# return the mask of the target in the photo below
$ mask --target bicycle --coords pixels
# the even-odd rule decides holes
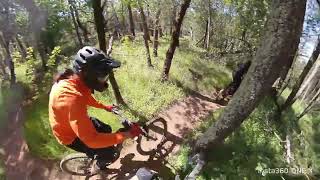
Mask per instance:
[[[161,145],[163,141],[165,141],[166,136],[167,132],[167,124],[163,119],[159,118],[149,122],[148,122],[143,125],[139,126],[143,133],[138,136],[137,143],[137,150],[140,154],[145,155],[155,154],[156,149]],[[60,166],[61,170],[68,173],[72,175],[82,176],[86,176],[88,178],[95,175],[91,173],[91,169],[96,161],[96,155],[92,158],[87,156],[85,153],[73,153],[64,157],[60,162]],[[120,117],[122,124],[126,130],[130,129],[133,123],[127,118],[123,116],[119,110],[111,111]],[[115,153],[112,159],[106,166],[110,165],[120,158],[120,152],[122,148],[122,144],[113,147],[116,149]],[[144,146],[148,141],[153,141],[156,148],[152,148]]]

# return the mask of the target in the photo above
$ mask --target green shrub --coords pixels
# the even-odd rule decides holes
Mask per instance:
[[[67,148],[59,144],[54,137],[52,133],[51,129],[49,125],[48,108],[48,97],[42,96],[35,101],[32,105],[25,109],[26,118],[27,120],[24,125],[24,135],[26,139],[30,152],[35,155],[46,158],[51,159],[59,158],[67,152]]]

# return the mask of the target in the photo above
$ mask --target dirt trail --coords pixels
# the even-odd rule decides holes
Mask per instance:
[[[221,106],[213,99],[209,96],[202,95],[198,93],[192,95],[187,97],[182,100],[175,103],[160,113],[159,115],[162,119],[163,123],[166,123],[168,132],[166,141],[158,152],[163,156],[156,158],[152,155],[146,154],[142,155],[136,151],[136,142],[128,144],[121,152],[120,159],[110,166],[109,166],[111,173],[113,168],[116,172],[108,177],[114,179],[128,179],[134,175],[137,169],[143,166],[156,171],[168,178],[173,177],[166,163],[166,158],[174,154],[178,151],[183,139],[189,133],[199,124],[204,117]],[[14,117],[9,118],[12,120],[5,131],[1,132],[0,141],[1,144],[0,149],[1,157],[5,163],[7,180],[71,180],[84,179],[76,176],[71,176],[60,171],[58,166],[58,162],[42,160],[31,155],[24,139],[23,138],[23,115],[21,110],[21,106],[17,105],[17,112]],[[154,148],[154,143],[148,143],[142,148]]]

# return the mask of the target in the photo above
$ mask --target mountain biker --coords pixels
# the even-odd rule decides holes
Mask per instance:
[[[227,96],[232,95],[236,92],[240,85],[249,68],[251,65],[251,61],[248,61],[244,63],[240,63],[235,70],[232,75],[233,79],[233,80],[225,89],[221,91],[222,97],[225,98]]]
[[[86,46],[79,50],[72,63],[73,69],[66,69],[65,72],[57,76],[54,84],[51,90],[49,100],[49,120],[54,135],[60,144],[64,145],[76,151],[85,153],[90,157],[97,156],[97,166],[101,169],[105,169],[107,164],[112,158],[115,151],[115,145],[121,143],[128,138],[132,138],[141,134],[141,130],[137,125],[132,126],[130,130],[126,132],[119,132],[113,133],[110,126],[93,117],[89,117],[87,113],[87,106],[103,109],[110,112],[116,108],[116,106],[110,105],[105,105],[96,101],[91,94],[95,91],[102,92],[108,88],[107,80],[110,72],[115,68],[120,67],[120,63],[107,56],[100,50],[94,47]]]

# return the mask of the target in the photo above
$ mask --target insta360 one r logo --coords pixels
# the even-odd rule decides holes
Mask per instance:
[[[263,175],[261,176],[266,176],[268,174],[296,174],[294,175],[301,174],[312,174],[312,169],[310,168],[299,168],[284,167],[280,168],[266,168],[262,170],[257,170],[259,174]]]

